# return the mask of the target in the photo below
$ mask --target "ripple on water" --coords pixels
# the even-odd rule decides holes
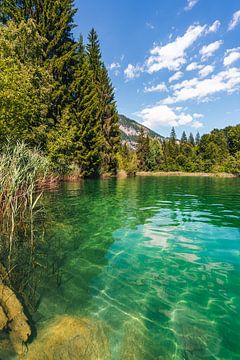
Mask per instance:
[[[56,224],[61,224],[61,227],[51,225],[52,241],[62,241],[62,251],[65,255],[62,262],[62,283],[58,288],[51,282],[47,283],[39,310],[45,320],[60,314],[81,315],[101,321],[108,326],[111,355],[110,360],[175,360],[224,359],[239,360],[240,356],[240,230],[240,183],[238,179],[172,178],[149,178],[101,181],[87,181],[71,190],[64,188],[55,194],[52,202],[50,194],[48,201],[49,212],[53,213]]]

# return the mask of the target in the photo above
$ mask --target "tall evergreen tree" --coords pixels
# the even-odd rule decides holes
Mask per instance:
[[[181,139],[181,143],[187,143],[187,138],[186,133],[187,132],[183,131]]]
[[[195,142],[194,137],[192,133],[191,131],[188,139],[189,145],[190,143],[193,147],[195,144]]]
[[[198,145],[200,144],[201,137],[199,132],[197,132],[195,139],[195,144]]]
[[[173,126],[170,133],[170,140],[172,141],[176,141],[176,137],[177,139],[175,129]]]
[[[72,111],[74,124],[76,128],[74,140],[75,147],[73,157],[73,161],[79,166],[81,174],[86,177],[99,175],[100,171],[103,136],[101,129],[101,124],[99,120],[100,112],[100,100],[98,91],[95,85],[94,74],[90,66],[83,44],[82,38],[81,38],[78,45],[77,52],[77,64],[75,70],[74,81],[71,88],[71,91],[73,95]]]
[[[107,72],[107,70],[102,60],[99,40],[96,32],[93,28],[89,34],[88,38],[87,51],[90,67],[93,73],[95,83],[100,99],[100,117],[99,119],[101,126],[103,136],[102,151],[101,171],[115,173],[117,169],[117,153],[119,149],[120,141],[120,135],[118,121],[118,115],[114,98],[114,90]]]
[[[168,151],[173,163],[175,162],[175,160],[179,153],[179,145],[177,143],[177,138],[176,134],[175,129],[173,126],[170,133],[170,138],[168,142]]]
[[[149,136],[145,135],[144,129],[145,128],[141,127],[139,136],[138,137],[137,142],[137,146],[136,151],[138,162],[138,167],[140,171],[148,171],[149,169],[149,165],[150,145],[150,141]]]

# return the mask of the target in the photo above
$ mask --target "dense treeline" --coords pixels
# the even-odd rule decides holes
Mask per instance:
[[[30,147],[39,147],[43,153],[47,155],[56,171],[61,172],[76,171],[85,177],[98,175],[104,172],[115,173],[117,168],[117,156],[120,140],[118,124],[118,118],[114,96],[114,91],[101,55],[100,45],[96,31],[92,29],[89,34],[88,41],[86,47],[81,36],[78,42],[73,39],[72,32],[74,27],[73,18],[76,11],[71,0],[1,0],[0,6],[0,145],[4,144],[8,140],[14,142],[21,140],[25,141]]]
[[[214,129],[210,134],[206,134],[201,137],[198,132],[195,138],[191,132],[188,138],[184,130],[180,141],[177,139],[174,127],[172,128],[169,139],[160,140],[151,138],[144,133],[143,127],[138,138],[136,150],[131,149],[125,144],[121,151],[121,163],[123,168],[129,173],[138,171],[174,171],[197,172],[221,172],[240,173],[240,125],[226,127],[222,130]]]

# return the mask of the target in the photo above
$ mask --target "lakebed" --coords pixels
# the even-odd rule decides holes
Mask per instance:
[[[240,299],[240,179],[230,178],[158,176],[140,176],[135,178],[100,180],[89,180],[62,184],[51,192],[45,193],[44,200],[48,222],[46,227],[47,249],[46,254],[54,265],[54,271],[40,282],[38,290],[41,295],[37,309],[32,315],[35,326],[35,339],[29,347],[28,357],[40,345],[44,334],[60,328],[64,333],[64,326],[69,323],[75,330],[77,322],[100,325],[92,332],[97,349],[105,349],[105,353],[95,353],[97,359],[105,360],[214,359],[240,359]],[[57,346],[54,340],[52,346]]]

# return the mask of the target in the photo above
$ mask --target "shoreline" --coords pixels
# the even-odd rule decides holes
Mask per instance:
[[[142,171],[136,173],[136,176],[145,177],[155,176],[156,177],[167,176],[172,177],[176,176],[187,177],[208,177],[227,178],[239,178],[240,176],[240,175],[236,174],[228,173],[219,172],[221,173],[214,173],[194,172],[183,172],[179,171],[175,172],[146,172]]]

